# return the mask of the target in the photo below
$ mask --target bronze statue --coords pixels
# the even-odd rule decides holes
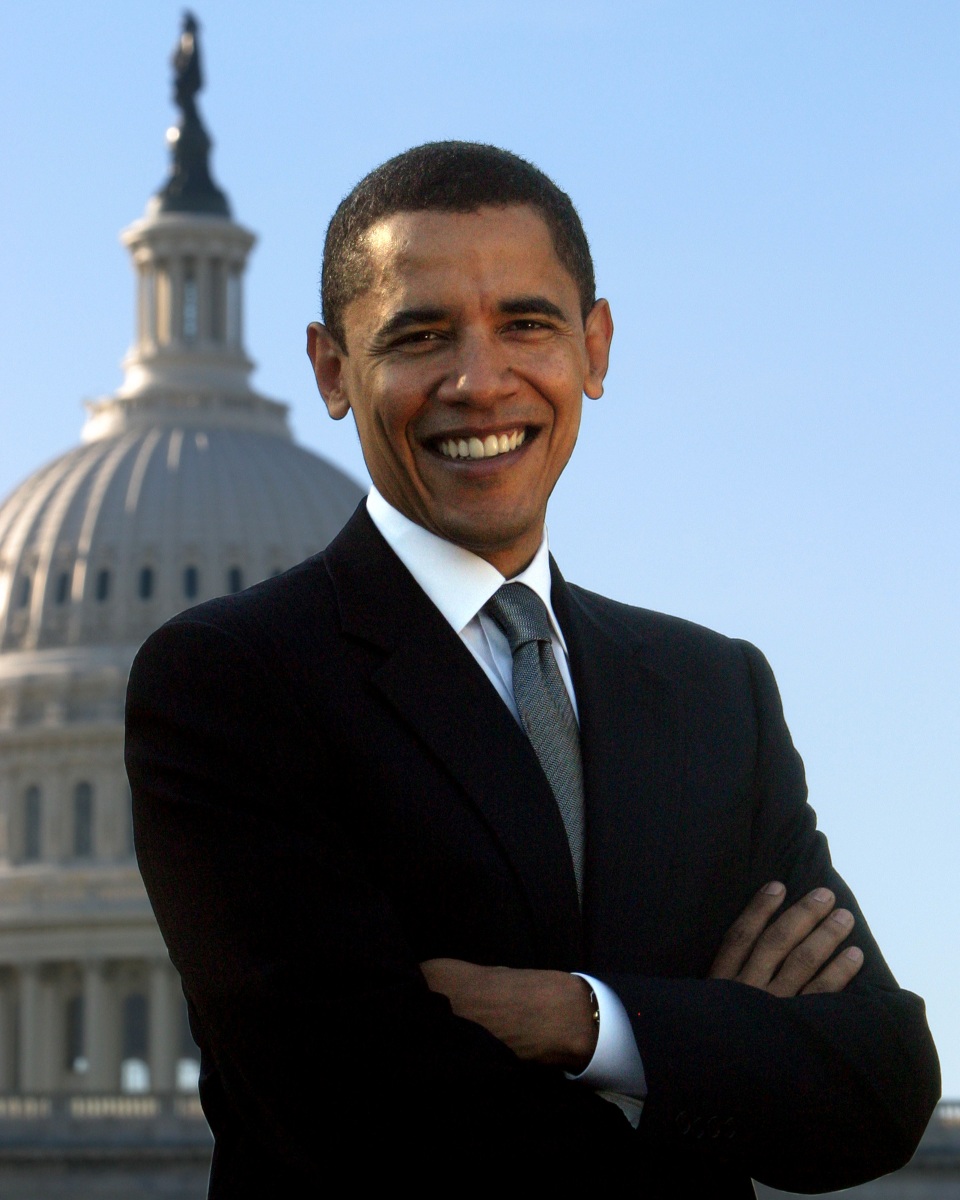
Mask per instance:
[[[190,212],[229,216],[230,212],[226,196],[213,181],[209,169],[209,154],[212,142],[202,122],[196,102],[196,96],[203,86],[199,38],[199,22],[189,10],[184,14],[181,34],[171,60],[174,72],[174,100],[181,112],[180,121],[168,133],[172,161],[170,177],[153,199],[156,212]]]
[[[174,81],[174,101],[186,117],[188,113],[199,120],[194,99],[203,86],[199,44],[198,39],[199,25],[194,15],[188,11],[184,13],[182,33],[172,58],[175,76]]]

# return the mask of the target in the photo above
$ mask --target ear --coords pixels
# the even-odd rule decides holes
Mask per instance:
[[[608,302],[604,299],[598,299],[587,317],[585,323],[585,339],[587,359],[587,367],[583,390],[590,399],[599,399],[603,393],[603,382],[608,368],[610,347],[613,334],[612,316]]]
[[[318,388],[325,403],[329,414],[336,421],[346,416],[351,406],[346,392],[343,367],[347,354],[338,344],[326,327],[318,322],[311,322],[307,329],[307,352],[313,368]]]

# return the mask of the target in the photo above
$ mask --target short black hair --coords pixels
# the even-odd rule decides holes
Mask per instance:
[[[365,176],[341,202],[329,224],[325,240],[321,285],[323,322],[340,347],[346,351],[343,317],[347,305],[368,286],[371,279],[362,237],[373,225],[397,213],[425,211],[472,212],[483,206],[529,205],[539,212],[549,229],[557,257],[577,285],[584,320],[597,299],[594,268],[588,242],[580,218],[569,196],[536,166],[512,152],[487,144],[458,141],[443,141],[421,144],[390,159]]]

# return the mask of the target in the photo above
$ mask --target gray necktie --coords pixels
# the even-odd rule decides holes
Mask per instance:
[[[533,590],[522,583],[504,584],[487,603],[485,610],[503,631],[509,642],[513,658],[513,691],[521,721],[554,794],[563,820],[573,861],[578,893],[582,898],[584,826],[583,782],[578,724],[553,652],[551,628],[545,605]]]

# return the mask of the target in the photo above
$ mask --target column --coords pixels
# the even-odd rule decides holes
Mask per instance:
[[[143,275],[143,334],[140,347],[141,351],[155,351],[158,337],[157,331],[156,274],[152,260],[145,259],[142,267]]]
[[[142,261],[135,260],[137,275],[137,347],[141,351],[148,339],[148,290],[149,282],[146,265]]]
[[[35,964],[27,964],[19,968],[19,1090],[26,1093],[39,1091],[40,1055],[42,1032],[40,1025],[40,989],[39,966]]]
[[[158,345],[165,346],[169,344],[172,338],[173,302],[173,287],[169,259],[155,260],[153,269],[154,285],[154,297],[155,338]]]
[[[40,976],[38,994],[40,1043],[38,1049],[36,1066],[38,1090],[48,1092],[55,1090],[62,1074],[63,1040],[63,1014],[60,1006],[56,979],[51,973],[51,968],[47,967]]]
[[[150,971],[148,1028],[149,1042],[149,1058],[151,1090],[155,1092],[165,1092],[174,1090],[176,1066],[179,1055],[179,1009],[180,989],[174,970],[168,961],[160,960],[151,964]]]
[[[120,1031],[113,1012],[113,998],[102,962],[92,961],[83,965],[83,992],[84,1050],[89,1064],[85,1082],[86,1090],[102,1092],[118,1091],[119,1085]]]

